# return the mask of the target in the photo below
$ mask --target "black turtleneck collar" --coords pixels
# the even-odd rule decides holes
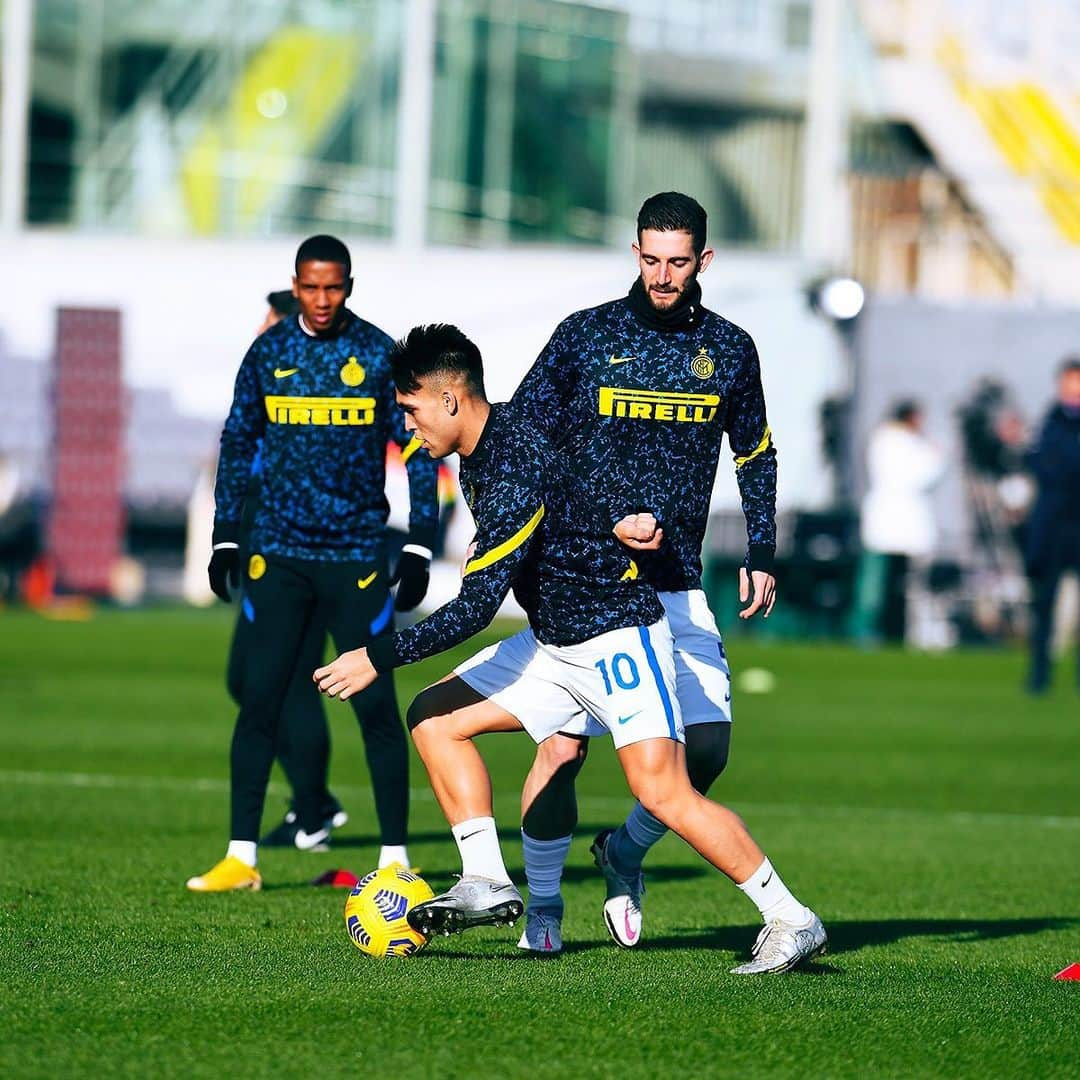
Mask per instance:
[[[631,310],[640,323],[651,329],[669,332],[690,330],[695,327],[701,320],[701,288],[696,279],[687,289],[676,305],[666,311],[659,311],[651,303],[645,290],[642,280],[639,276],[629,291],[628,299]]]
[[[481,433],[471,454],[461,457],[461,463],[470,467],[478,466],[488,459],[491,448],[490,443],[494,437],[493,432],[498,425],[503,403],[491,403],[490,410]]]

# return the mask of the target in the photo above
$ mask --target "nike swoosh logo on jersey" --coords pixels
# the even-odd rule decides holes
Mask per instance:
[[[274,372],[274,376],[276,379],[280,379],[288,377],[298,372],[300,368],[293,368],[287,369],[275,368]]]
[[[618,720],[619,725],[627,723],[633,719],[640,714],[642,710],[638,710],[638,711],[625,717],[620,716]]]
[[[609,358],[609,364],[619,364],[629,362],[638,358],[634,355],[622,356],[618,357],[613,354],[611,354]]]
[[[371,574],[364,578],[357,579],[357,585],[359,589],[364,590],[374,581],[377,576],[377,572],[372,572]]]

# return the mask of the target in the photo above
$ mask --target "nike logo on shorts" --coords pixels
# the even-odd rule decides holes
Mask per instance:
[[[617,357],[612,353],[609,358],[609,364],[619,364],[628,362],[637,359],[636,355],[632,355]]]
[[[638,711],[625,717],[620,716],[618,719],[618,723],[621,725],[627,723],[633,719],[644,710],[638,710]]]

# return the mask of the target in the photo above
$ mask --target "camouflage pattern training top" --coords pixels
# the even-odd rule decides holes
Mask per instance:
[[[748,548],[745,564],[751,569],[772,571],[775,547],[776,454],[767,420],[757,352],[753,340],[743,329],[699,305],[700,290],[695,288],[675,324],[661,322],[652,310],[638,281],[629,296],[572,315],[562,322],[513,396],[512,405],[553,442],[571,464],[606,501],[614,522],[628,513],[652,511],[666,534],[660,551],[636,555],[644,576],[659,590],[680,591],[701,588],[701,551],[723,435],[727,433],[746,521]]]
[[[437,528],[436,463],[405,430],[403,412],[397,405],[388,359],[392,338],[346,309],[335,335],[315,338],[302,327],[299,317],[284,319],[254,340],[242,363],[235,384],[233,403],[222,434],[216,486],[215,542],[237,539],[253,461],[261,438],[261,489],[250,542],[253,550],[303,559],[330,561],[373,561],[381,552],[389,507],[385,494],[386,445],[390,438],[401,447],[408,474],[410,499],[409,540],[430,549]]]

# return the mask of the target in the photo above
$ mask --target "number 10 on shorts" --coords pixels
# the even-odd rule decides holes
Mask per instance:
[[[625,652],[618,652],[611,658],[610,674],[607,659],[598,660],[594,665],[602,676],[607,696],[613,693],[612,679],[617,687],[626,690],[635,689],[640,683],[640,675],[635,659]]]

